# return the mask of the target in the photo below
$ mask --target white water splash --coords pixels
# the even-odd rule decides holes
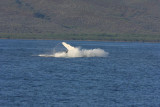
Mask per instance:
[[[76,57],[106,57],[108,54],[109,53],[104,51],[104,50],[97,48],[99,49],[88,49],[90,50],[86,49],[82,49],[75,47],[69,45],[69,44],[65,44],[68,46],[73,48],[72,49],[68,49],[69,48],[65,46],[67,48],[68,50],[68,52],[58,52],[51,54],[41,54],[37,56],[46,57],[67,57],[65,58],[73,57],[71,58]]]

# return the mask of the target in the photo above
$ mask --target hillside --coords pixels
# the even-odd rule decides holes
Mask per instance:
[[[3,34],[8,33],[6,34],[15,33],[13,34],[22,33],[39,33],[44,34],[42,33],[48,34],[46,33],[55,34],[92,34],[96,33],[96,34],[100,33],[113,34],[137,34],[160,35],[160,29],[159,31],[160,25],[160,1],[158,0],[101,0],[1,0],[0,7],[0,33]]]

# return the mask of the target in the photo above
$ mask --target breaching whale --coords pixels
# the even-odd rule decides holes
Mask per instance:
[[[108,54],[108,52],[106,52],[103,50],[98,48],[96,49],[81,49],[77,47],[74,47],[69,44],[68,44],[65,42],[61,42],[61,44],[65,47],[67,51],[59,52],[55,52],[52,54],[41,54],[37,56],[46,57],[63,57],[68,58],[73,57],[71,58],[78,57],[106,57]]]
[[[67,50],[68,51],[74,50],[76,48],[64,42],[62,42],[62,44]]]

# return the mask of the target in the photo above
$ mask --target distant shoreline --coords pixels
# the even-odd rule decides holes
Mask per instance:
[[[55,40],[64,41],[62,40],[67,41],[96,41],[109,42],[128,42],[132,43],[136,42],[141,43],[160,43],[160,42],[146,41],[118,41],[117,39],[117,41],[103,40],[74,40],[60,39],[22,39],[16,38],[12,39],[4,38],[0,38],[1,41],[2,39],[9,40]]]
[[[156,43],[160,43],[160,35],[150,35],[134,34],[105,34],[101,33],[103,34],[98,33],[100,34],[1,34],[0,32],[0,39],[14,39],[31,40],[68,40],[85,41],[101,41],[118,42],[147,42]]]

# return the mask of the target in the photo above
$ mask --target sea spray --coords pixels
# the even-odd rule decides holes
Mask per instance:
[[[37,56],[46,57],[63,57],[67,58],[82,57],[106,57],[108,54],[109,53],[104,51],[104,50],[97,48],[99,49],[83,49],[76,47],[74,47],[64,42],[61,43],[69,50],[66,52],[57,52],[50,54],[41,54]]]

